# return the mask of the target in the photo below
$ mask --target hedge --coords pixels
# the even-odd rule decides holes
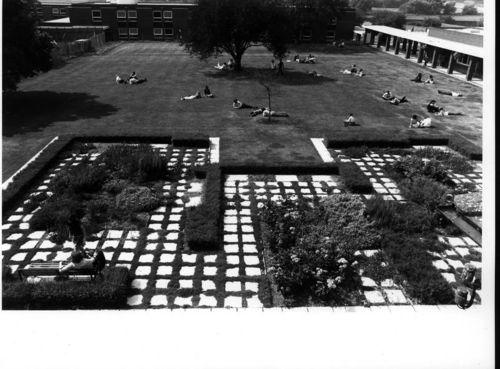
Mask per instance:
[[[174,136],[172,143],[174,147],[190,147],[209,148],[210,146],[210,141],[208,136],[204,135],[192,135],[188,136]]]
[[[208,165],[206,171],[205,192],[201,204],[196,207],[186,209],[186,213],[185,236],[187,247],[193,250],[216,250],[220,247],[221,241],[221,227],[222,185],[222,176],[220,168],[216,165]]]
[[[22,310],[26,309],[43,310],[88,309],[114,309],[125,308],[130,285],[130,278],[128,269],[123,267],[109,267],[104,270],[102,280],[98,276],[95,281],[77,281],[73,280],[41,282],[34,284],[30,284],[24,281],[2,282],[3,296],[2,308],[6,310]]]
[[[262,164],[248,163],[240,165],[233,165],[229,163],[225,163],[221,164],[221,169],[224,174],[246,174],[251,175],[262,174],[293,175],[306,175],[310,174],[323,175],[339,175],[339,169],[337,164],[327,163],[314,163],[308,164],[300,163],[286,163],[274,162],[272,163]]]
[[[351,191],[355,193],[362,194],[372,193],[374,191],[373,186],[369,179],[361,170],[357,165],[351,162],[347,162],[343,163],[339,163],[339,172],[345,186]]]
[[[368,131],[364,132],[355,131],[357,132],[344,132],[341,137],[326,137],[325,140],[327,143],[327,148],[341,149],[353,146],[359,146],[364,145],[368,147],[386,147],[409,148],[411,144],[407,133],[403,133],[400,131],[386,132],[381,133],[381,132]]]
[[[482,149],[476,145],[463,138],[459,136],[452,136],[449,141],[448,146],[454,150],[460,153],[468,158],[472,160],[477,160],[482,161]]]

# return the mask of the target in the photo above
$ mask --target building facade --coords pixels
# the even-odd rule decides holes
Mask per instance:
[[[190,13],[196,5],[196,0],[183,0],[179,2],[172,0],[109,0],[107,1],[90,1],[79,3],[74,3],[67,9],[71,25],[80,26],[108,26],[110,40],[180,40],[187,30]],[[348,8],[342,10],[337,17],[333,17],[324,22],[304,21],[295,36],[298,42],[331,42],[335,40],[352,38],[355,21],[355,14],[354,9]]]

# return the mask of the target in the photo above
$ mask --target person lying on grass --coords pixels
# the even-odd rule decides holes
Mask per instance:
[[[236,109],[245,109],[250,108],[254,109],[257,107],[249,105],[242,102],[236,98],[233,101],[233,108]]]
[[[139,79],[136,74],[135,72],[132,72],[130,76],[129,75],[128,83],[132,85],[133,84],[140,84],[147,81],[147,78]]]
[[[343,74],[347,74],[356,75],[358,73],[358,69],[354,63],[350,68],[347,68],[340,71]],[[361,69],[360,69],[361,71],[363,70]]]
[[[410,80],[417,83],[422,83],[422,73],[419,72],[415,78],[413,79]]]
[[[365,76],[365,71],[364,73],[363,69],[358,69],[360,70],[356,73],[353,74],[356,76],[361,77]]]
[[[437,106],[436,101],[437,100],[431,100],[427,106],[427,111],[430,113],[436,113],[440,111],[441,107]]]
[[[198,91],[193,95],[182,97],[181,96],[181,101],[186,100],[192,100],[202,98],[202,96],[200,92]]]
[[[428,117],[423,119],[420,119],[417,115],[413,115],[410,120],[410,123],[409,128],[430,128],[431,126],[431,118]]]
[[[204,96],[210,98],[216,97],[211,93],[211,92],[207,84],[204,89]]]
[[[434,79],[432,75],[429,75],[429,78],[425,80],[425,82],[423,83],[428,84],[433,84],[435,83]]]
[[[320,74],[316,71],[314,70],[308,73],[308,74],[313,77],[322,77],[322,74]]]
[[[446,90],[439,90],[438,88],[438,93],[441,94],[447,95],[455,97],[462,97],[463,95],[462,93]]]
[[[126,84],[126,81],[123,79],[118,75],[116,75],[116,79],[115,80],[117,84]]]
[[[268,116],[275,117],[288,117],[289,115],[285,112],[278,112],[271,110],[267,107],[263,107],[265,108],[259,108],[251,112],[249,116],[254,117],[261,114],[265,117],[270,117]]]
[[[441,107],[437,113],[436,114],[436,115],[441,116],[462,116],[465,115],[461,112],[455,112],[445,111],[443,107]]]
[[[389,102],[393,105],[398,105],[402,103],[408,102],[406,96],[401,97],[403,98],[398,98],[394,96]]]
[[[392,91],[388,90],[384,92],[382,96],[383,99],[388,101],[393,99],[394,97],[391,92]]]
[[[214,68],[220,70],[225,70],[229,69],[225,61],[223,64],[220,64],[218,61],[217,64]]]

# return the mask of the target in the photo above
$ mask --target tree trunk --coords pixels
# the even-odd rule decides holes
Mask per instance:
[[[235,71],[239,71],[238,72],[242,70],[241,62],[242,56],[243,54],[238,53],[234,55],[235,67]]]
[[[268,94],[269,110],[268,122],[272,121],[271,120],[271,110],[272,112],[271,105],[271,91],[269,87],[267,89]]]

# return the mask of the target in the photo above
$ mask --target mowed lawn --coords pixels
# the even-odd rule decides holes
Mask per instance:
[[[130,134],[169,135],[199,133],[221,137],[221,160],[254,163],[273,161],[310,163],[321,160],[310,142],[309,137],[340,136],[346,131],[342,122],[352,112],[360,125],[347,130],[374,130],[392,135],[396,131],[407,131],[411,114],[427,115],[426,106],[432,97],[447,110],[464,112],[464,117],[433,117],[434,128],[417,132],[421,134],[453,133],[460,135],[481,146],[482,137],[482,89],[442,74],[434,73],[436,85],[415,84],[409,81],[420,71],[426,76],[430,70],[365,46],[354,46],[344,49],[335,49],[322,46],[319,50],[309,49],[318,57],[318,64],[312,65],[285,62],[285,76],[279,77],[270,71],[271,54],[263,48],[252,49],[243,58],[243,73],[219,72],[213,68],[217,60],[200,61],[173,43],[138,42],[110,44],[98,54],[75,58],[62,67],[23,82],[19,86],[19,93],[4,97],[3,118],[3,178],[7,178],[55,136],[62,134]],[[273,110],[286,111],[291,117],[272,124],[263,124],[261,120],[249,117],[249,110],[234,110],[231,102],[236,97],[249,104],[266,107],[268,97],[259,81],[271,83],[273,96]],[[149,80],[141,85],[116,85],[115,75],[127,76],[133,71]],[[398,97],[406,95],[410,103],[394,107],[383,101],[380,96],[388,88]],[[216,97],[180,102],[180,97],[201,91],[207,83]],[[362,78],[341,74],[339,70],[354,63],[365,70],[368,75]],[[463,92],[465,98],[455,98],[437,94],[437,88]],[[314,69],[325,77],[314,78],[306,74]],[[310,52],[302,46],[301,55]]]

